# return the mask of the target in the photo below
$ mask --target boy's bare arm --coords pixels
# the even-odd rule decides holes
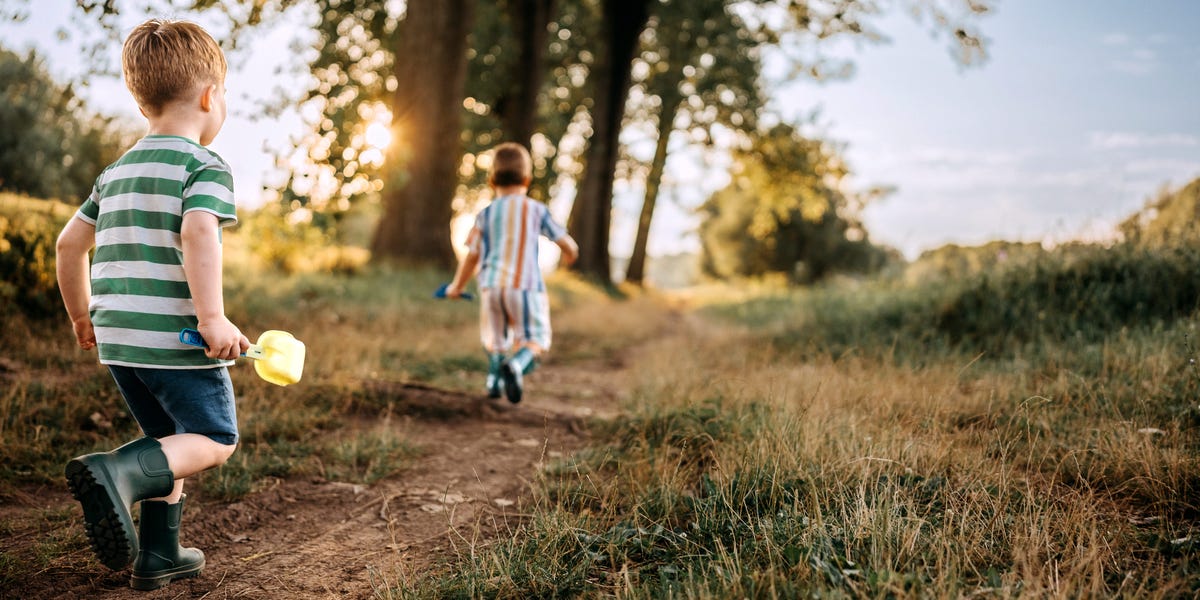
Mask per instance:
[[[71,218],[58,237],[56,244],[56,275],[61,294],[79,346],[84,349],[92,349],[96,344],[94,329],[90,319],[89,307],[90,299],[90,286],[88,253],[95,243],[95,226],[77,218]]]
[[[466,285],[475,274],[478,267],[480,257],[478,251],[472,250],[460,261],[453,280],[446,290],[446,296],[453,298],[459,297],[463,292]]]
[[[197,328],[207,344],[206,355],[211,358],[231,360],[236,358],[249,347],[250,342],[225,315],[223,301],[221,251],[218,220],[215,215],[198,210],[184,214],[181,228],[184,268],[198,320]]]
[[[577,258],[579,253],[577,244],[573,238],[569,235],[565,235],[554,242],[561,250],[561,257],[560,262],[568,266],[574,263]]]

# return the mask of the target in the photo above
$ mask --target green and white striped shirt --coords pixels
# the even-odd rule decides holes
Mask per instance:
[[[149,134],[99,175],[92,192],[75,216],[96,227],[96,247],[91,267],[92,294],[90,308],[101,364],[174,369],[208,368],[229,365],[233,362],[207,358],[202,350],[179,342],[179,331],[184,327],[196,328],[198,320],[184,270],[180,230],[184,213],[197,210],[216,215],[222,228],[236,223],[232,176],[229,167],[217,154],[187,138]]]

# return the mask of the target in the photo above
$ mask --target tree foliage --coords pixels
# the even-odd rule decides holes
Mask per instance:
[[[668,0],[657,5],[642,38],[639,56],[635,58],[632,69],[634,84],[627,104],[624,128],[636,130],[640,125],[654,126],[654,132],[646,134],[655,140],[655,151],[649,162],[643,165],[627,155],[624,163],[626,172],[644,171],[645,189],[634,242],[625,280],[639,284],[644,277],[650,228],[674,132],[685,134],[683,143],[711,145],[715,126],[730,130],[753,129],[764,103],[760,82],[761,61],[759,47],[769,39],[765,32],[752,30],[725,0],[689,2]]]
[[[105,166],[118,158],[135,137],[129,126],[111,117],[103,117],[89,110],[70,84],[62,85],[55,81],[47,70],[43,59],[33,50],[22,56],[0,47],[0,190],[21,193],[42,198],[57,198],[72,202],[81,201],[90,191],[95,178]]]
[[[701,208],[702,266],[706,273],[721,278],[756,276],[779,272],[800,283],[818,280],[834,271],[862,272],[876,269],[884,263],[891,252],[872,244],[858,217],[867,197],[846,192],[842,182],[848,171],[836,148],[825,142],[805,137],[792,125],[779,124],[754,137],[750,147],[735,152],[732,179],[728,186],[714,194]]]
[[[650,0],[601,0],[600,34],[595,63],[589,76],[592,80],[593,103],[590,109],[591,131],[585,153],[583,170],[578,181],[578,190],[567,227],[579,244],[580,257],[573,265],[575,269],[602,282],[611,281],[609,249],[613,187],[620,146],[619,134],[631,80],[630,66],[636,52],[638,38],[648,18],[650,6]]]
[[[968,63],[983,57],[983,40],[973,28],[973,17],[988,11],[991,0],[523,0],[444,2],[372,0],[180,0],[178,8],[219,11],[231,22],[229,47],[236,48],[243,32],[293,12],[311,24],[311,37],[301,36],[294,49],[307,63],[310,84],[299,99],[312,133],[298,142],[289,177],[280,194],[287,209],[317,209],[317,214],[336,215],[358,202],[381,199],[385,220],[405,218],[407,226],[381,226],[372,245],[377,252],[419,261],[446,262],[447,246],[416,231],[445,236],[448,224],[435,221],[472,206],[486,171],[486,150],[503,140],[517,139],[530,145],[535,165],[534,196],[546,199],[562,177],[570,178],[577,191],[569,225],[583,252],[578,268],[602,279],[608,275],[613,180],[635,172],[647,172],[646,232],[638,236],[642,254],[672,130],[688,131],[687,144],[709,143],[713,126],[750,130],[767,97],[758,89],[758,49],[765,44],[779,48],[796,75],[824,77],[849,72],[846,64],[824,59],[814,43],[840,34],[883,39],[870,25],[888,10],[903,6],[932,21],[931,30],[948,34],[961,60]],[[624,127],[657,123],[661,147],[650,164],[618,169],[619,135]],[[112,31],[113,16],[131,7],[162,6],[163,0],[80,0],[78,7]],[[406,36],[400,24],[426,12],[442,16]],[[385,158],[373,138],[390,118],[392,143]],[[424,107],[415,125],[401,123],[397,107]],[[466,81],[459,92],[438,85],[459,79],[459,60],[466,61]],[[466,51],[443,56],[435,50],[460,44],[467,34]],[[431,39],[425,46],[408,46],[413,36]],[[423,64],[432,75],[412,78]],[[429,123],[440,123],[433,135],[423,127]]]
[[[650,226],[660,190],[673,131],[686,133],[686,145],[711,144],[714,127],[736,132],[754,130],[760,113],[770,108],[761,74],[765,51],[775,52],[789,69],[789,78],[802,77],[824,79],[849,76],[853,64],[828,58],[821,53],[822,42],[835,37],[853,36],[875,42],[885,37],[870,24],[888,8],[900,3],[893,1],[762,0],[750,1],[712,0],[688,1],[664,0],[655,4],[642,41],[642,55],[633,62],[634,84],[626,114],[625,128],[657,122],[657,130],[646,135],[658,140],[653,158],[645,165],[627,159],[627,172],[645,171],[645,194],[625,280],[639,283],[643,277]],[[918,17],[931,16],[935,31],[952,30],[958,61],[969,65],[984,58],[982,38],[973,28],[972,18],[989,10],[984,2],[953,0],[906,0],[905,5]],[[733,144],[743,144],[748,137],[733,135]]]

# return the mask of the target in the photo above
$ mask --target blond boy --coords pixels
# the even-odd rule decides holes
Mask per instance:
[[[82,505],[86,530],[99,561],[116,571],[133,563],[131,587],[156,590],[175,579],[198,576],[206,564],[202,551],[178,545],[184,479],[222,464],[233,454],[238,438],[233,391],[227,368],[250,342],[225,316],[222,295],[221,228],[236,223],[230,168],[207,147],[222,128],[226,115],[224,83],[227,65],[219,45],[198,25],[181,21],[150,20],[135,28],[123,45],[122,68],[126,84],[148,122],[148,134],[98,176],[92,193],[62,231],[57,242],[59,286],[80,348],[98,350],[99,361],[107,366],[145,436],[106,453],[92,453],[72,459],[64,470],[72,492]],[[178,333],[184,327],[198,328],[209,346],[200,350],[179,342]],[[136,532],[131,515],[132,505],[141,501],[141,518]]]
[[[546,236],[561,249],[563,262],[570,265],[578,256],[577,244],[550,215],[547,206],[526,196],[532,177],[532,161],[527,150],[517,143],[506,143],[495,147],[489,181],[494,199],[477,216],[468,238],[468,252],[459,265],[454,279],[446,288],[447,297],[459,297],[477,270],[481,299],[481,340],[490,358],[486,386],[489,397],[499,397],[502,391],[511,403],[520,402],[523,392],[523,376],[533,369],[538,358],[551,346],[551,335],[549,305],[538,259],[538,236]]]

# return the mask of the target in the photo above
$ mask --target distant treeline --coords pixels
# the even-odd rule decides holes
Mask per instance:
[[[1046,343],[1097,342],[1126,329],[1163,327],[1192,316],[1200,305],[1200,230],[1195,217],[1200,207],[1200,182],[1199,178],[1178,190],[1164,190],[1122,224],[1123,240],[1110,245],[1071,243],[1048,249],[1039,244],[997,242],[973,248],[949,246],[932,251],[886,276],[763,299],[725,310],[736,311],[740,319],[774,329],[776,342],[784,346],[839,354],[849,352],[886,353],[919,356],[932,350],[1012,356],[1046,347]]]

